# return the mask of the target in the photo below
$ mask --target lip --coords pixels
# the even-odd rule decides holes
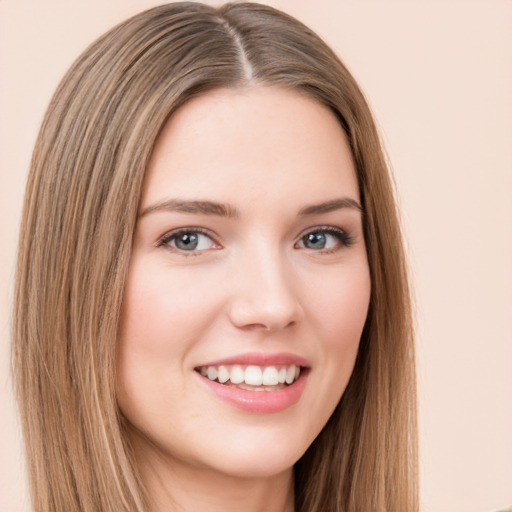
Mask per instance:
[[[304,367],[309,367],[310,365],[308,361],[304,358],[294,354],[282,352],[278,353],[264,353],[252,352],[212,361],[200,364],[196,368],[207,366],[234,365],[238,364],[242,366],[246,365],[265,366],[276,366],[280,365],[285,366],[294,365]]]
[[[287,353],[266,354],[262,353],[247,353],[206,363],[199,366],[209,366],[232,365],[237,364],[242,365],[270,366],[279,365],[296,365],[302,367],[299,377],[294,383],[276,391],[255,391],[245,390],[232,386],[227,386],[215,381],[211,381],[196,371],[195,374],[202,384],[219,399],[235,408],[245,412],[264,414],[276,413],[287,409],[298,402],[305,388],[310,368],[307,360],[301,357]]]

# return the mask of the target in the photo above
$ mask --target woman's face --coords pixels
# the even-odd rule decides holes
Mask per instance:
[[[291,467],[321,431],[341,397],[351,375],[369,303],[370,279],[363,233],[357,181],[346,137],[334,115],[325,107],[296,92],[267,86],[236,90],[219,90],[189,101],[172,116],[159,137],[147,171],[124,298],[119,338],[117,390],[119,406],[129,424],[130,433],[138,455],[158,453],[158,459],[178,467],[202,469],[239,477],[274,475]]]

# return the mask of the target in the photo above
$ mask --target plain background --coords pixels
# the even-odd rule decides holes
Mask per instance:
[[[422,511],[426,512],[486,512],[512,503],[512,6],[509,0],[452,1],[306,0],[277,0],[266,2],[284,10],[310,25],[335,49],[359,81],[373,108],[394,169],[403,213],[417,302]],[[147,0],[0,0],[0,393],[2,416],[0,424],[0,512],[27,512],[28,504],[19,431],[12,395],[9,371],[9,325],[17,234],[23,191],[31,152],[42,116],[52,93],[67,67],[90,42],[116,23],[159,2]]]

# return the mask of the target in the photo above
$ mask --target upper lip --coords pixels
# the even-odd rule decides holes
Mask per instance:
[[[199,365],[199,367],[209,366],[232,365],[252,365],[265,367],[266,366],[286,366],[293,365],[305,367],[310,367],[309,362],[304,358],[294,354],[282,352],[278,353],[268,353],[252,352],[232,356],[225,358],[207,362],[203,364]]]

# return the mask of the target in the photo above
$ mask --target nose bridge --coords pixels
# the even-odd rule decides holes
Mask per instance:
[[[284,250],[276,243],[271,243],[263,238],[247,250],[242,251],[237,262],[236,275],[231,307],[231,320],[238,327],[259,326],[269,330],[273,330],[285,327],[297,321],[300,316],[301,308],[298,295],[295,290],[290,263]]]

